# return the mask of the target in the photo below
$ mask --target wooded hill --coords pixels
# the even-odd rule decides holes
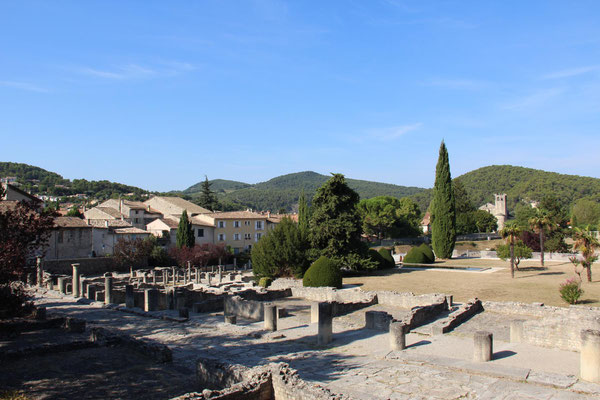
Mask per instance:
[[[269,210],[276,211],[283,208],[289,211],[295,209],[300,195],[303,189],[307,198],[311,199],[321,185],[331,177],[310,171],[306,171],[279,176],[265,182],[258,183],[253,185],[240,182],[218,180],[212,181],[211,189],[219,194],[219,200],[232,208],[236,206],[248,207],[259,210]],[[387,195],[399,198],[409,196],[423,191],[426,189],[415,187],[409,187],[383,183],[351,179],[347,179],[347,184],[363,198],[369,198],[382,195]],[[202,181],[181,192],[194,198],[199,196]],[[242,188],[235,190],[235,186]]]
[[[489,202],[493,202],[493,194],[498,193],[506,193],[508,197],[508,204],[509,210],[513,210],[517,203],[522,202],[538,201],[547,195],[554,195],[563,206],[569,209],[577,199],[586,197],[598,202],[600,201],[600,179],[575,175],[569,175],[522,167],[506,165],[493,165],[473,170],[454,179],[460,180],[466,190],[473,205],[477,207]],[[428,189],[411,197],[419,204],[422,211],[426,210],[432,195],[432,190]]]

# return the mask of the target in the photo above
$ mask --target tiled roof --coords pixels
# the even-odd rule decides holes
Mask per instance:
[[[175,220],[170,218],[161,218],[160,221],[167,225],[169,228],[173,229],[177,229],[179,224],[178,221]]]
[[[231,212],[215,212],[206,215],[215,219],[266,219],[267,217],[266,215],[262,215],[254,212],[248,211],[235,211]]]
[[[427,212],[421,222],[421,225],[424,226],[429,225],[430,223],[431,216],[429,212]]]
[[[114,229],[114,233],[119,234],[148,234],[150,233],[142,229],[134,227],[128,227],[126,228],[122,228]]]
[[[195,204],[182,198],[178,197],[161,196],[157,196],[159,199],[169,203],[175,206],[188,211],[188,213],[197,214],[206,214],[211,212],[211,211]]]
[[[198,218],[194,217],[192,217],[191,219],[190,217],[190,222],[194,225],[212,227],[214,227],[214,225],[208,222]]]
[[[111,207],[99,206],[95,207],[95,208],[115,218],[121,218],[122,215],[120,214],[118,210]]]
[[[109,220],[93,219],[89,219],[88,222],[89,225],[96,228],[106,228],[106,222],[108,222],[108,227],[112,228],[116,228],[131,227],[130,223],[124,220],[117,219]]]
[[[59,216],[54,219],[54,226],[58,228],[91,228],[85,221],[77,217]]]

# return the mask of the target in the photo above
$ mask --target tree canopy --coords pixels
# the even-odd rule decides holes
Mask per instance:
[[[358,206],[358,210],[362,220],[363,231],[368,234],[375,234],[380,239],[418,236],[421,232],[419,227],[421,214],[417,204],[408,198],[399,199],[389,196],[380,196],[369,199],[364,199],[359,202]]]
[[[200,196],[198,200],[198,205],[212,211],[219,209],[219,203],[216,195],[211,189],[211,184],[205,174],[205,179],[202,183],[201,192]]]
[[[456,239],[456,218],[454,192],[452,188],[452,184],[448,153],[444,142],[442,141],[439,152],[439,156],[436,168],[436,176],[433,191],[433,197],[431,210],[432,224],[431,222],[432,240],[432,245],[435,253],[438,258],[446,259],[451,258]]]

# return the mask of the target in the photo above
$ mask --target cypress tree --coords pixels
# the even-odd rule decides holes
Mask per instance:
[[[186,247],[190,248],[194,246],[195,240],[192,227],[188,217],[187,211],[184,210],[180,219],[177,232],[176,240],[176,244],[177,248],[181,248]]]
[[[309,227],[309,211],[307,203],[305,196],[304,190],[303,189],[299,198],[298,222],[298,226],[303,237],[308,237]]]
[[[431,212],[432,222],[431,221],[432,239],[432,244],[436,257],[444,259],[451,258],[456,239],[456,219],[455,202],[450,170],[448,154],[444,141],[442,141],[439,152],[439,156],[436,168],[436,175],[433,193]]]
[[[211,184],[208,180],[207,176],[205,174],[205,180],[202,184],[201,194],[198,203],[202,207],[214,211],[219,208],[219,203],[215,194],[211,189]]]

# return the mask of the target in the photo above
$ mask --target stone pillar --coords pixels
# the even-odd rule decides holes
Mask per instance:
[[[144,311],[148,312],[149,311],[156,311],[158,308],[158,293],[159,293],[157,289],[145,289],[144,296]]]
[[[37,278],[36,282],[38,287],[42,287],[43,281],[43,264],[42,259],[41,257],[37,257],[36,260],[37,274]]]
[[[318,313],[319,307],[319,303],[317,302],[311,302],[311,323],[318,323],[319,311]]]
[[[220,285],[222,282],[222,272],[220,267],[219,266],[218,278],[217,276],[218,282]]]
[[[581,337],[580,360],[580,378],[583,380],[596,383],[600,383],[600,331],[596,330],[581,330]]]
[[[130,279],[133,279],[135,276],[133,268],[133,266],[130,266]]]
[[[73,272],[73,276],[72,280],[73,284],[73,297],[81,297],[81,290],[80,273],[79,268],[80,264],[78,263],[74,263],[73,265],[72,263]]]
[[[207,276],[208,286],[211,286],[211,273],[207,273]]]
[[[512,320],[510,323],[510,342],[515,343],[520,343],[523,341],[524,335],[523,337],[524,320]]]
[[[176,283],[176,271],[175,267],[172,267],[172,275],[173,285],[177,284]]]
[[[54,281],[52,276],[50,276],[48,282],[47,281],[47,286],[49,290],[54,290]]]
[[[129,284],[125,286],[125,303],[127,308],[134,308],[134,289],[133,285]]]
[[[112,293],[113,283],[113,278],[111,273],[109,272],[108,272],[104,274],[105,280],[105,289],[104,300],[105,304],[111,304],[113,299]]]
[[[162,280],[163,286],[166,286],[167,284],[168,275],[168,271],[163,269],[162,272]]]
[[[193,270],[195,271],[194,275],[195,283],[198,284],[200,283],[200,275],[199,270],[197,267]]]
[[[399,322],[390,322],[389,333],[390,344],[391,350],[402,350],[406,348],[406,342],[405,338],[406,328],[406,324],[402,322],[398,321]]]
[[[446,295],[445,297],[446,299],[448,310],[451,310],[453,306],[453,296],[451,295]]]
[[[224,319],[225,317],[225,323],[232,324],[236,324],[237,320],[236,315],[229,315],[225,314]]]
[[[143,283],[148,283],[148,274],[145,270],[143,273],[142,271],[142,275]]]
[[[277,307],[274,305],[270,304],[268,305],[264,305],[264,326],[266,330],[275,331],[277,330]]]
[[[86,288],[86,297],[90,300],[95,301],[96,287],[92,285],[88,284]]]
[[[484,331],[477,331],[474,335],[474,362],[484,362],[491,361],[493,353],[493,337],[492,333]]]
[[[66,277],[58,277],[57,281],[58,281],[59,292],[62,294],[66,294]]]
[[[332,340],[332,330],[333,308],[332,303],[322,302],[318,304],[318,324],[317,345],[324,345],[330,343]]]
[[[156,270],[154,269],[151,270],[152,282],[154,284],[156,284]]]

